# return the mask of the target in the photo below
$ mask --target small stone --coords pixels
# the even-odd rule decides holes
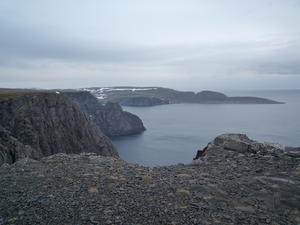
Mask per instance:
[[[98,224],[99,222],[95,220],[96,217],[95,216],[91,216],[90,218],[90,222],[94,224]]]
[[[254,170],[256,171],[254,172],[262,172],[262,168],[258,168]]]
[[[194,203],[192,202],[190,203],[191,207],[198,208],[200,208],[200,205],[198,203]]]
[[[225,214],[223,216],[224,218],[229,220],[231,217],[229,215]]]
[[[108,220],[104,223],[107,225],[110,225],[114,223],[110,220]]]
[[[248,206],[238,206],[234,208],[236,209],[244,212],[255,213],[254,209],[252,207]]]
[[[116,219],[118,220],[115,220],[115,224],[118,225],[122,225],[123,224],[121,220],[120,219]]]

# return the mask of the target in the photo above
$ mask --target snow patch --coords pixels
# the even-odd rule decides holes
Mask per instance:
[[[100,94],[100,95],[96,97],[99,99],[106,99],[107,97],[108,96],[104,94]]]

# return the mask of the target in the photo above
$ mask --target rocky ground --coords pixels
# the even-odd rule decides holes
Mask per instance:
[[[93,155],[92,153],[77,155],[57,154],[38,161],[27,159],[23,159],[12,165],[4,164],[0,170],[0,224],[262,224],[300,224],[300,169],[297,148],[289,151],[277,146],[265,150],[264,145],[245,140],[234,142],[229,141],[225,138],[219,137],[209,144],[204,154],[192,164],[155,167],[143,167],[126,162],[120,159]]]

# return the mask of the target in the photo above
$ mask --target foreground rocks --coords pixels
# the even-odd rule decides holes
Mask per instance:
[[[292,148],[287,148],[277,144],[264,143],[251,141],[245,135],[227,134],[218,137],[209,143],[204,154],[190,164],[158,167],[143,167],[126,162],[118,158],[105,157],[88,154],[75,155],[57,154],[38,161],[23,159],[12,165],[4,164],[0,170],[0,224],[154,224],[293,224],[298,224],[300,220],[300,171],[298,153],[300,149]]]

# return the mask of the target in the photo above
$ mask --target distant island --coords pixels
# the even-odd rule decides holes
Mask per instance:
[[[183,92],[172,89],[159,87],[92,87],[90,88],[81,88],[80,90],[89,92],[96,96],[100,102],[104,104],[110,101],[118,103],[123,106],[151,106],[168,104],[185,103],[212,104],[283,104],[285,103],[264,98],[247,96],[243,96],[229,97],[224,94],[223,93],[205,90],[198,93],[195,93],[191,91]]]

